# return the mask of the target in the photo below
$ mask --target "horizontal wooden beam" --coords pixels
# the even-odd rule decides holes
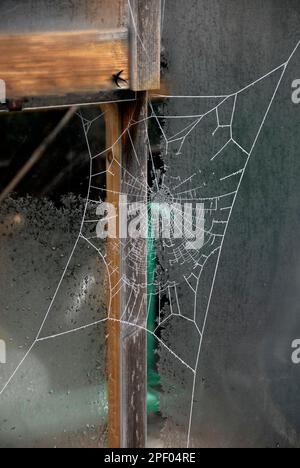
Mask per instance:
[[[72,32],[56,32],[8,35],[0,35],[0,78],[6,82],[7,99],[19,99],[40,96],[61,96],[67,94],[86,93],[90,94],[117,88],[112,79],[113,75],[123,70],[122,78],[129,82],[129,67],[128,32],[125,28],[111,31],[103,31],[91,30]],[[121,86],[128,89],[129,85],[123,82]]]
[[[23,99],[19,106],[23,106],[19,110],[31,112],[32,111],[48,110],[66,108],[77,105],[82,107],[87,106],[99,106],[100,104],[107,103],[135,101],[136,99],[136,93],[126,89],[122,90],[108,90],[95,93],[82,93],[72,94],[72,93],[59,96],[39,96]],[[10,102],[7,104],[0,104],[0,115],[12,110],[11,105],[14,104]]]
[[[35,111],[68,108],[68,107],[78,105],[82,107],[87,106],[98,106],[105,103],[123,103],[136,101],[136,93],[129,90],[118,90],[102,91],[95,93],[89,93],[83,94],[79,93],[75,94],[68,94],[60,96],[40,96],[24,99],[22,103],[22,111]],[[148,94],[151,101],[160,101],[164,99],[160,96],[166,96],[170,94],[168,87],[166,82],[162,81],[160,89],[150,91]],[[8,111],[9,107],[4,104],[0,104],[0,115]]]

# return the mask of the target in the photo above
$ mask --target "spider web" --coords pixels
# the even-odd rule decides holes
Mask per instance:
[[[246,87],[230,95],[206,96],[159,96],[169,100],[176,99],[197,101],[203,110],[197,114],[171,115],[160,113],[149,100],[150,116],[139,122],[131,120],[128,126],[111,147],[94,154],[90,141],[90,130],[103,116],[103,112],[91,120],[79,112],[90,161],[89,187],[79,234],[63,271],[55,292],[34,339],[28,350],[0,391],[1,397],[37,344],[110,322],[118,322],[136,329],[143,329],[156,340],[159,346],[191,374],[193,383],[190,404],[187,446],[190,445],[197,372],[224,242],[244,175],[286,71],[288,65],[299,45],[299,43],[286,62]],[[187,240],[193,237],[192,222],[183,239],[155,240],[155,251],[160,261],[151,286],[153,292],[148,295],[144,292],[146,285],[136,284],[132,277],[121,276],[118,284],[113,286],[113,277],[116,273],[115,266],[111,264],[106,251],[96,234],[96,226],[99,220],[95,215],[97,207],[107,199],[108,189],[98,184],[101,177],[114,174],[112,167],[116,163],[126,176],[128,193],[134,193],[137,201],[142,200],[145,186],[147,186],[150,205],[157,202],[171,204],[199,203],[203,205],[205,222],[203,246],[197,250],[186,249]],[[82,241],[95,250],[106,270],[109,288],[109,303],[107,313],[99,320],[74,328],[47,334],[47,324],[76,250]],[[142,124],[155,128],[161,138],[160,151],[163,159],[167,157],[184,158],[186,146],[195,133],[203,135],[203,144],[195,157],[195,171],[183,177],[172,173],[171,166],[157,169],[150,134],[147,129],[147,136],[153,183],[149,183],[146,175],[139,180],[115,158],[114,149],[123,136],[132,128]],[[269,79],[274,80],[274,88],[253,135],[246,144],[235,136],[235,127],[238,117],[237,109],[240,101],[247,92]],[[193,338],[193,353],[188,356],[177,343],[170,344],[165,333],[174,321],[191,331]],[[112,301],[125,286],[131,290],[128,303],[119,320],[112,315]],[[139,241],[133,243],[126,259],[137,272],[145,270],[147,263],[140,253]],[[148,318],[141,323],[139,316],[142,307],[147,300],[149,313],[154,300],[158,305],[159,310],[156,324],[154,329],[148,327]],[[205,274],[208,268],[211,272],[209,292],[199,306]],[[189,295],[190,315],[186,314],[182,299],[182,290]],[[98,169],[110,152],[113,158],[108,168]],[[139,161],[139,153],[130,139],[134,155]],[[167,132],[175,126],[167,124],[177,122],[178,132]],[[131,299],[134,294],[135,299],[133,307]],[[120,249],[117,241],[114,248]],[[131,302],[131,313],[127,308]]]

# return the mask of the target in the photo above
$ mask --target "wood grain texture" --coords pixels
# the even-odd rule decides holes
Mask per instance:
[[[128,238],[122,241],[121,274],[127,279],[121,298],[121,308],[123,319],[121,327],[121,417],[122,421],[121,444],[123,448],[141,448],[146,446],[147,433],[147,334],[145,330],[147,325],[147,239],[136,239]],[[136,103],[127,104],[124,116],[123,128],[129,128],[129,132],[124,135],[123,142],[122,172],[121,179],[121,191],[127,195],[129,204],[136,202],[143,203],[147,208],[147,166],[149,147],[147,136],[147,124],[144,120],[147,116],[147,93],[138,93]],[[142,123],[128,127],[131,121]]]
[[[161,0],[130,0],[131,7],[129,12],[131,36],[131,90],[138,91],[156,89],[160,89],[160,68],[161,46]]]
[[[116,293],[109,304],[109,315],[113,320],[108,322],[107,359],[108,389],[108,407],[109,411],[108,426],[108,444],[110,448],[119,448],[121,443],[121,435],[120,437],[121,423],[120,405],[121,397],[120,358],[120,325],[118,321],[120,318],[120,294]],[[121,131],[121,117],[118,104],[104,104],[100,107],[105,114],[106,130],[106,147],[114,149],[109,151],[107,157],[107,178],[106,182],[107,186],[107,197],[106,201],[114,205],[117,213],[117,227],[119,224],[119,208],[120,176],[121,147],[122,145],[119,139]],[[120,278],[120,248],[119,233],[117,230],[117,239],[107,239],[107,254],[110,272],[110,287],[111,291],[119,284]]]
[[[121,29],[120,30],[101,32],[94,30],[86,31],[15,35],[0,35],[0,54],[2,58],[0,65],[0,78],[6,82],[8,99],[38,96],[57,96],[69,93],[94,93],[101,90],[110,90],[116,88],[112,80],[112,75],[123,69],[124,71],[122,78],[129,80],[128,35],[127,30]]]
[[[112,272],[110,288],[113,288],[119,284],[121,278],[127,278],[123,282],[118,294],[115,294],[110,305],[110,320],[108,324],[108,359],[107,364],[108,376],[109,430],[109,448],[141,448],[146,446],[147,429],[147,335],[145,330],[147,323],[147,239],[120,239],[119,226],[116,239],[108,239],[107,250],[109,267]],[[121,219],[119,208],[119,193],[127,194],[129,204],[140,200],[147,206],[147,176],[148,146],[146,126],[145,122],[130,126],[131,122],[143,121],[147,115],[147,93],[138,93],[137,99],[134,103],[112,104],[105,104],[101,106],[106,118],[106,146],[114,149],[108,153],[107,162],[107,201],[115,205],[117,213],[117,225],[128,221]],[[119,138],[123,132],[123,139]]]

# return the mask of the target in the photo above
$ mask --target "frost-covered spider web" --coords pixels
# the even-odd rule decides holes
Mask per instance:
[[[13,382],[16,375],[37,344],[75,333],[103,324],[116,321],[133,328],[142,329],[155,338],[163,360],[174,359],[190,374],[192,384],[190,401],[189,420],[186,438],[188,447],[191,442],[191,429],[197,372],[218,269],[227,232],[245,172],[293,53],[287,61],[261,78],[242,89],[229,95],[209,96],[163,96],[170,101],[181,99],[184,107],[189,108],[189,102],[198,103],[199,113],[176,115],[164,114],[164,105],[157,108],[149,101],[149,116],[145,120],[137,122],[132,119],[128,126],[111,147],[94,153],[90,140],[90,131],[103,117],[102,112],[95,118],[89,119],[79,112],[90,161],[89,186],[80,231],[55,292],[34,339],[24,356],[0,390],[0,398]],[[154,203],[175,204],[179,205],[200,203],[204,208],[204,222],[203,245],[198,249],[187,249],[187,241],[193,237],[193,222],[181,239],[155,239],[151,261],[156,261],[156,271],[148,286],[150,293],[145,292],[146,284],[141,284],[123,275],[111,262],[102,240],[96,234],[98,219],[96,215],[97,207],[108,199],[109,191],[103,182],[107,175],[114,176],[113,167],[118,167],[126,177],[126,194],[134,194],[136,201],[142,201],[146,185],[148,190],[149,207]],[[58,328],[50,333],[47,324],[76,250],[82,241],[97,252],[107,274],[108,294],[108,308],[100,319],[62,331]],[[115,156],[116,147],[124,135],[128,133],[134,156],[139,161],[139,155],[128,130],[138,125],[147,125],[147,140],[152,178],[150,183],[146,173],[142,179],[130,173]],[[239,136],[239,104],[247,95],[266,83],[272,84],[272,94],[266,98],[251,134]],[[137,273],[146,271],[147,260],[142,254],[138,240],[133,243],[125,260]],[[131,291],[129,295],[130,311],[126,307],[119,319],[113,315],[111,306],[113,298],[125,287]],[[189,167],[189,173],[185,173],[185,156],[188,152],[189,142],[196,134],[201,144],[193,157],[193,168]],[[149,314],[153,303],[157,304],[158,311],[155,325],[149,325],[148,317],[140,319],[139,312],[147,300]],[[160,138],[159,159],[163,164],[157,164],[157,152],[153,144],[150,129]],[[181,332],[184,328],[191,345],[178,341],[176,330]],[[173,159],[181,170],[175,173],[173,166],[163,163]],[[120,278],[118,284],[114,284],[113,278],[117,272]],[[110,153],[112,157],[107,167],[105,162]],[[114,248],[119,250],[119,244],[116,240]],[[118,196],[125,195],[121,192],[112,194]]]

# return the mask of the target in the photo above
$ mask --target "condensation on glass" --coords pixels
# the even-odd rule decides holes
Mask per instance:
[[[166,1],[163,41],[166,53],[166,77],[173,96],[155,111],[161,127],[161,162],[159,169],[164,171],[164,199],[203,200],[205,204],[205,238],[208,242],[203,249],[204,258],[188,257],[182,245],[158,246],[158,273],[161,279],[160,318],[162,325],[157,342],[158,355],[160,419],[149,418],[149,429],[155,429],[149,444],[162,447],[300,447],[299,393],[300,371],[298,360],[293,360],[293,344],[300,335],[299,306],[299,238],[300,186],[299,141],[300,107],[292,101],[292,84],[299,74],[300,52],[297,33],[300,21],[300,6],[291,0],[276,6],[272,0],[247,2],[201,1],[195,2],[187,9],[180,0]],[[213,235],[220,235],[221,244],[215,239]],[[175,40],[181,47],[174,48]]]
[[[76,115],[51,147],[49,147],[40,161],[0,206],[0,338],[6,345],[6,364],[0,364],[0,447],[105,447],[107,443],[107,425],[106,326],[100,322],[107,316],[106,269],[95,249],[79,236],[85,211],[90,169],[90,157],[85,138],[84,122],[94,118],[93,110],[85,110]],[[21,115],[1,116],[0,123],[1,132],[0,181],[1,191],[29,158],[32,152],[63,116],[63,111]],[[104,122],[99,118],[90,127],[90,145],[97,153],[105,146]],[[105,255],[105,244],[100,247]]]

